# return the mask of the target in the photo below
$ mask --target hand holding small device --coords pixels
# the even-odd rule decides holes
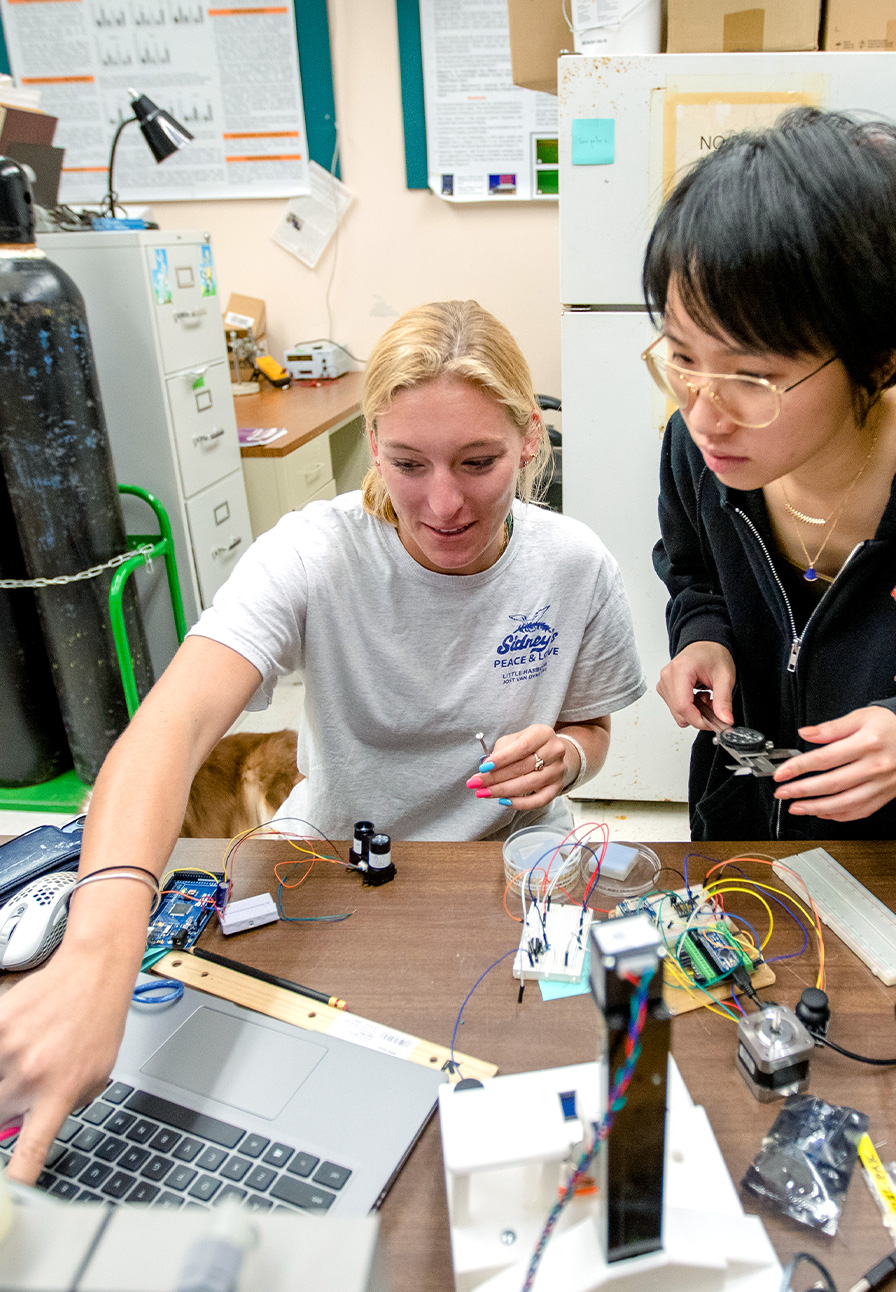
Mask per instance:
[[[736,677],[736,671],[733,658],[727,648],[718,643],[710,641],[698,641],[686,646],[662,669],[656,690],[669,708],[672,715],[679,727],[685,728],[689,726],[704,730],[716,730],[706,714],[698,709],[694,701],[695,691],[708,691],[712,693],[711,711],[716,719],[727,725],[733,725],[732,695]]]

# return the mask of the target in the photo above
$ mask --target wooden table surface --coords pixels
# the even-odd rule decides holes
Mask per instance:
[[[240,445],[241,457],[281,458],[323,433],[359,415],[364,373],[352,371],[327,384],[318,386],[298,384],[282,389],[268,387],[253,395],[236,396],[234,400],[237,424],[239,428],[283,426],[289,433],[267,445]]]
[[[303,885],[283,895],[285,913],[298,916],[353,912],[342,924],[277,924],[226,940],[212,924],[201,937],[202,947],[344,998],[352,1012],[448,1046],[457,1013],[469,989],[494,960],[517,943],[519,927],[502,910],[503,868],[500,844],[398,843],[394,846],[397,880],[381,888],[362,888],[358,874],[319,861]],[[508,961],[486,977],[465,1010],[456,1048],[497,1064],[502,1074],[594,1059],[599,1023],[594,1005],[586,995],[546,1004],[532,983],[519,1004]],[[706,1107],[733,1180],[738,1184],[781,1106],[756,1102],[734,1067],[736,1033],[733,1023],[701,1009],[674,1020],[672,1049],[694,1101]],[[438,1125],[432,1119],[382,1207],[382,1231],[394,1292],[446,1292],[453,1287]],[[747,1211],[760,1211],[783,1263],[797,1250],[808,1250],[828,1265],[843,1292],[893,1247],[857,1166],[835,1238],[763,1213],[743,1194]],[[825,939],[828,990],[833,1014],[830,1038],[859,1053],[895,1056],[894,995],[828,930]],[[869,1131],[885,1162],[896,1157],[896,1072],[863,1065],[818,1048],[812,1058],[810,1092],[832,1102],[852,1105],[869,1115]],[[889,906],[896,902],[896,844],[837,842],[828,850]],[[276,891],[273,864],[299,856],[284,840],[248,840],[235,854],[234,898]],[[815,984],[817,957],[814,942],[802,957],[775,966],[779,981],[762,995],[794,1007],[803,988]],[[221,840],[180,840],[173,857],[176,864],[217,866],[223,850]],[[767,843],[704,845],[702,851],[722,861],[753,851],[783,857],[812,846]],[[797,950],[803,938],[779,908],[767,956]],[[761,931],[767,926],[762,909],[753,898],[739,896],[728,903]],[[680,868],[690,846],[679,843],[651,844],[665,865]],[[709,863],[696,856],[689,861],[689,878],[699,879]],[[769,867],[748,864],[750,874],[769,880]],[[680,877],[664,871],[662,886],[680,887]]]

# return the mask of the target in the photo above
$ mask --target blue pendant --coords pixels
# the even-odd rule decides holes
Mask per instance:
[[[811,583],[818,579],[818,575],[815,569],[811,566],[806,569],[803,576],[804,580]]]

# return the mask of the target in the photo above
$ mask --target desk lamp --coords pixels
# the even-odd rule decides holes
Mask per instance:
[[[120,135],[126,126],[136,121],[157,163],[161,162],[193,140],[193,135],[170,115],[146,96],[130,88],[129,95],[134,116],[126,119],[119,125],[113,138],[108,169],[107,191],[102,204],[103,211],[110,216],[115,217],[117,195],[113,188],[113,172],[116,149]]]

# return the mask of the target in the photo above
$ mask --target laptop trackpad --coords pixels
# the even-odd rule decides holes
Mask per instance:
[[[189,1017],[141,1067],[142,1072],[199,1095],[214,1099],[266,1119],[276,1118],[291,1098],[327,1052],[327,1047],[203,1006],[195,1010]]]

